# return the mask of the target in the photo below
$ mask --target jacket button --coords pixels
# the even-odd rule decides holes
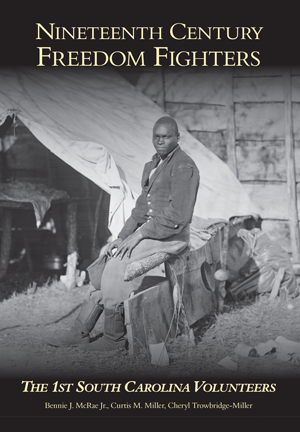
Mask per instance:
[[[150,197],[151,196],[149,192],[147,195],[147,197]]]
[[[149,201],[146,203],[149,205],[152,203]]]
[[[150,209],[149,212],[152,212],[154,210]]]

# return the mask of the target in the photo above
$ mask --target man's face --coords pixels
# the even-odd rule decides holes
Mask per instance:
[[[162,124],[153,129],[153,144],[158,154],[162,159],[166,158],[168,154],[174,150],[178,143],[179,133],[175,132],[171,125],[166,124]]]

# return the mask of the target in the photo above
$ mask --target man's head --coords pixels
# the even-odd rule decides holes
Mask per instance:
[[[179,137],[178,127],[176,121],[170,117],[166,116],[159,119],[155,124],[153,128],[153,144],[159,156],[163,159],[165,159],[169,153],[173,151],[176,147],[178,145]]]

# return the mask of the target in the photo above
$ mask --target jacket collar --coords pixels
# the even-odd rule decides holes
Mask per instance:
[[[163,163],[167,163],[167,161],[169,161],[175,153],[176,153],[181,149],[179,145],[177,145],[174,150],[172,150],[162,162]],[[160,157],[157,153],[152,157],[152,161],[156,160],[157,162],[161,159]]]
[[[152,161],[152,169],[156,167],[157,167],[156,171],[153,174],[149,180],[148,189],[149,191],[154,181],[170,160],[180,149],[179,145],[177,145],[177,147],[171,152],[168,155],[163,161],[162,159],[162,163],[158,166],[158,164],[161,159],[159,155],[157,153],[153,156]],[[149,173],[147,174],[150,174],[150,170]]]

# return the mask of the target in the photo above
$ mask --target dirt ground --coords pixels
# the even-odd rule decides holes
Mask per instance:
[[[61,282],[55,281],[38,287],[34,282],[22,293],[14,293],[0,302],[0,378],[19,377],[25,379],[44,376],[55,379],[59,376],[81,376],[98,377],[112,375],[116,378],[160,378],[169,379],[179,377],[222,377],[230,379],[267,377],[300,378],[300,367],[298,358],[292,358],[288,361],[283,361],[277,358],[277,353],[273,352],[260,357],[246,357],[234,354],[234,349],[240,342],[254,347],[259,343],[281,336],[300,343],[300,296],[293,298],[278,297],[272,303],[267,295],[239,303],[228,303],[222,314],[212,314],[202,319],[195,327],[196,345],[192,344],[186,336],[179,336],[174,340],[168,341],[166,346],[170,361],[169,366],[158,367],[151,364],[149,354],[144,351],[132,357],[126,349],[105,353],[81,351],[79,348],[53,347],[44,342],[47,337],[60,334],[71,327],[87,290],[88,285],[68,291]],[[230,370],[217,363],[229,355],[236,365],[237,370]],[[91,336],[95,337],[102,332],[103,321],[101,316]]]

